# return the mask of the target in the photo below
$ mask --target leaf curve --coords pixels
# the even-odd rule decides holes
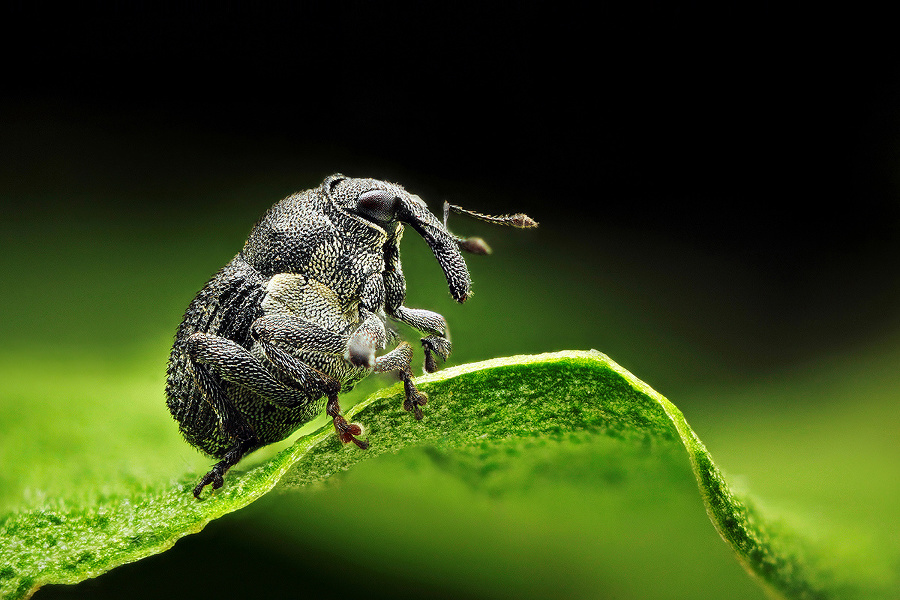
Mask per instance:
[[[200,503],[189,494],[197,475],[186,476],[178,485],[146,490],[144,494],[82,510],[61,501],[0,517],[0,589],[4,597],[25,598],[44,583],[72,583],[93,577],[119,565],[163,551],[185,535],[201,530],[209,521],[251,503],[277,485],[304,485],[322,481],[362,460],[416,444],[434,443],[447,448],[462,447],[478,441],[542,436],[554,438],[587,431],[645,445],[684,444],[709,515],[720,535],[732,546],[739,560],[774,597],[825,598],[833,596],[828,573],[821,574],[800,540],[794,539],[789,532],[765,521],[749,501],[732,493],[707,451],[674,405],[600,352],[567,352],[505,358],[459,366],[419,378],[416,383],[436,401],[430,402],[425,420],[419,424],[398,410],[402,390],[399,385],[379,391],[347,412],[349,419],[359,415],[373,443],[367,453],[341,446],[329,427],[302,438],[270,460],[246,472],[229,474],[226,486]]]

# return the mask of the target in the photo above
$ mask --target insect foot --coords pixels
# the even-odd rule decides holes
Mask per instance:
[[[451,349],[451,344],[449,340],[440,336],[433,335],[421,339],[422,344],[425,356],[425,368],[426,372],[431,373],[437,370],[436,363],[434,359],[434,355],[439,356],[444,362],[448,359]]]
[[[363,441],[354,436],[362,435],[362,426],[356,423],[348,423],[344,417],[340,414],[340,407],[336,396],[329,398],[326,409],[326,415],[333,417],[334,426],[339,439],[344,444],[352,442],[362,449],[368,449],[369,445],[368,441]]]
[[[442,223],[420,197],[395,184],[373,179],[349,178],[336,173],[318,187],[291,195],[273,205],[252,229],[240,252],[211,278],[190,303],[177,330],[168,363],[166,386],[167,405],[186,441],[218,461],[193,490],[198,498],[206,487],[221,488],[228,470],[247,454],[259,448],[282,440],[322,412],[323,403],[341,442],[367,448],[361,425],[349,422],[341,415],[337,397],[373,372],[392,372],[404,382],[404,409],[420,420],[429,397],[415,387],[411,366],[413,346],[398,339],[388,321],[402,323],[422,333],[425,371],[432,372],[438,367],[435,357],[447,361],[451,350],[446,321],[439,313],[405,306],[406,282],[400,262],[400,241],[407,225],[425,240],[443,272],[451,297],[462,304],[471,296],[471,281],[463,253],[488,254],[491,248],[480,237],[462,238],[451,233],[446,224],[451,212],[494,224],[523,228],[536,227],[536,222],[521,213],[508,216],[487,215],[445,203]]]
[[[212,483],[212,489],[218,489],[224,484],[223,474],[220,469],[213,467],[201,480],[193,490],[193,494],[195,498],[199,499],[203,489],[208,485]]]

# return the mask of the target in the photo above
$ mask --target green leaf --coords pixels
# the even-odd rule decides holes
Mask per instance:
[[[773,597],[798,598],[867,597],[884,592],[889,583],[852,581],[827,551],[817,550],[783,523],[768,518],[747,496],[734,494],[707,451],[677,407],[601,353],[572,351],[532,356],[520,356],[464,365],[420,378],[417,383],[431,398],[424,421],[416,422],[400,409],[402,389],[399,385],[375,393],[346,413],[363,423],[372,445],[368,452],[339,444],[330,426],[303,437],[271,459],[245,472],[230,472],[223,488],[196,502],[190,491],[201,473],[191,473],[176,483],[82,495],[33,498],[30,507],[14,510],[0,518],[0,588],[4,597],[23,598],[46,583],[72,583],[96,576],[115,567],[168,549],[181,537],[199,531],[212,520],[249,504],[281,482],[281,486],[305,486],[323,481],[363,460],[412,446],[428,445],[441,451],[479,447],[488,449],[459,472],[471,472],[475,464],[503,462],[501,448],[519,448],[523,439],[566,440],[601,436],[646,453],[683,446],[713,525],[734,550],[738,560]]]

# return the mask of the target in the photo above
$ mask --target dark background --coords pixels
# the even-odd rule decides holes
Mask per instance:
[[[193,292],[238,249],[254,219],[280,196],[316,185],[330,172],[397,180],[437,209],[444,198],[484,212],[527,212],[542,224],[537,232],[498,232],[458,220],[460,233],[484,235],[498,250],[489,263],[472,260],[476,297],[458,314],[423,295],[410,305],[440,309],[452,324],[457,362],[515,353],[596,347],[677,402],[705,441],[708,424],[734,407],[702,403],[690,392],[708,386],[738,386],[830,355],[895,341],[898,322],[900,235],[900,68],[890,39],[873,31],[881,16],[789,12],[764,2],[713,8],[696,3],[581,4],[569,2],[387,6],[361,2],[250,10],[234,4],[165,11],[142,8],[88,13],[75,9],[13,8],[3,23],[4,74],[0,86],[0,199],[7,309],[0,329],[7,344],[46,352],[89,345],[117,354],[130,343],[169,337]],[[216,523],[162,555],[101,577],[113,591],[150,589],[142,581],[177,577],[202,591],[229,585],[190,579],[200,563],[211,571],[247,569],[263,578],[303,566],[279,552],[248,551],[242,517]],[[410,294],[445,293],[438,275],[410,286]],[[431,260],[420,250],[403,252],[410,271]],[[327,556],[306,566],[320,573],[336,573]],[[53,588],[59,593],[85,593],[78,588]]]
[[[332,170],[399,181],[437,206],[444,197],[487,211],[527,210],[545,225],[549,243],[575,248],[563,262],[589,261],[596,252],[618,253],[672,279],[690,280],[707,304],[734,305],[721,320],[746,324],[715,341],[738,362],[794,360],[810,347],[837,346],[878,333],[891,321],[898,294],[894,271],[900,219],[896,165],[898,154],[897,68],[875,34],[853,26],[843,13],[790,14],[768,5],[711,9],[696,3],[639,3],[622,6],[529,2],[508,5],[382,6],[363,2],[256,11],[229,4],[209,11],[43,12],[19,7],[5,22],[6,65],[0,111],[4,131],[0,180],[10,202],[3,219],[76,220],[85,214],[172,222],[187,213],[225,213],[231,208],[217,191],[261,180],[285,192],[311,186]],[[744,290],[730,293],[689,264],[696,255],[717,257],[754,277]],[[638,256],[637,249],[607,240],[623,237],[666,247]],[[669,303],[690,320],[692,299],[675,297]],[[727,337],[753,348],[766,347],[766,353],[728,348]],[[695,335],[717,338],[717,323]]]

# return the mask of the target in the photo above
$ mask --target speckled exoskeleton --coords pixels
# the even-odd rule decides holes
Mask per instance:
[[[254,226],[242,250],[205,285],[190,304],[177,331],[168,366],[167,404],[187,442],[219,460],[197,485],[193,494],[198,497],[205,486],[222,487],[224,473],[250,451],[283,439],[325,409],[341,441],[367,449],[369,443],[360,439],[361,425],[347,422],[340,413],[337,393],[348,390],[371,372],[396,372],[405,384],[404,408],[420,420],[427,397],[415,387],[411,370],[412,347],[404,341],[382,356],[375,355],[397,340],[385,324],[386,316],[422,331],[426,371],[435,371],[435,354],[446,361],[451,349],[444,318],[432,311],[404,307],[405,283],[398,250],[405,223],[411,226],[427,241],[444,272],[452,298],[463,303],[470,294],[470,277],[460,250],[483,254],[489,250],[480,238],[463,239],[448,232],[446,222],[449,209],[491,222],[529,228],[537,224],[523,214],[497,217],[479,214],[445,203],[443,224],[432,214],[422,200],[396,184],[370,179],[351,179],[338,174],[328,177],[320,187],[289,196],[274,205]]]

